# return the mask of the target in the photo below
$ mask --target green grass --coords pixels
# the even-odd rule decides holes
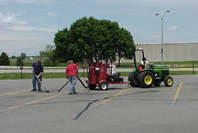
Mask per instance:
[[[21,73],[0,73],[0,80],[13,79],[31,79],[32,77],[32,73],[22,73],[22,76]],[[43,73],[43,79],[58,78],[65,78],[65,74],[63,73]],[[193,75],[193,72],[191,71],[170,71],[170,75]],[[80,77],[87,77],[87,73],[79,72],[78,75]],[[122,78],[122,76],[127,76],[131,73],[129,72],[120,72]],[[194,74],[198,74],[198,71],[194,71]]]
[[[31,68],[32,63],[37,61],[38,60],[40,59],[26,59],[22,61],[24,62],[24,66],[30,66]],[[18,59],[10,59],[10,66],[16,66],[16,60]],[[65,67],[69,64],[67,62],[65,63],[58,63],[57,66],[54,67]],[[81,63],[77,63],[77,66],[78,64],[81,68]]]
[[[33,62],[37,61],[39,59],[25,59],[24,61],[23,59],[24,65],[25,66],[31,66]],[[10,59],[10,66],[16,66],[16,60],[18,59]]]
[[[194,67],[198,67],[198,61],[179,61],[175,62],[164,62],[164,66],[166,66],[170,68],[192,68],[194,62]],[[24,73],[21,75],[21,73],[0,73],[0,80],[7,79],[21,79],[21,77],[22,75],[22,79],[30,79],[32,78],[32,74],[30,73]],[[65,74],[63,73],[44,73],[43,76],[44,79],[53,78],[65,78]],[[193,71],[170,71],[170,75],[193,75]],[[121,69],[124,68],[134,68],[134,64],[132,62],[130,63],[121,63],[121,65],[119,68],[118,63],[116,64],[117,68]],[[24,66],[30,66],[29,70],[30,68],[31,70],[31,64],[39,59],[27,59],[22,61],[24,61]],[[58,67],[65,67],[69,64],[65,63],[59,63],[57,67],[53,67],[55,68],[53,69],[59,69]],[[16,66],[16,59],[10,59],[11,66]],[[130,72],[120,72],[121,74],[121,76],[128,76]],[[86,77],[86,71],[84,74],[81,72],[79,72],[79,77]],[[161,65],[161,62],[151,62],[154,63],[156,65]],[[194,74],[198,74],[198,72],[196,71],[194,71]],[[78,68],[82,68],[80,63],[77,64],[81,67]],[[18,68],[10,68],[13,69],[20,69]],[[27,69],[29,68],[24,68]],[[49,68],[44,68],[47,69]]]
[[[198,67],[198,61],[173,61],[175,62],[171,61],[169,62],[163,62],[164,64],[164,66],[166,66],[170,68],[180,68],[178,67],[182,68],[186,67],[187,68],[191,68],[193,65],[194,62],[194,67]],[[31,66],[32,63],[38,60],[39,59],[27,59],[23,60],[24,64],[24,66]],[[134,65],[132,61],[128,63],[122,63],[121,62],[120,67],[129,68],[134,67]],[[16,59],[10,59],[10,66],[16,66]],[[59,64],[55,67],[65,67],[69,64],[65,63],[57,63]],[[160,65],[163,63],[159,62],[150,62],[153,63],[155,65]],[[82,65],[81,63],[77,63],[80,67],[80,69]],[[116,63],[116,66],[119,67],[119,65],[120,64]]]
[[[22,73],[22,76],[21,73],[0,73],[0,80],[9,79],[22,79],[20,78],[25,79],[31,79],[32,77],[32,73]],[[63,73],[43,73],[43,76],[42,74],[43,79],[56,78],[65,78],[65,74]],[[87,75],[85,72],[83,75],[83,72],[79,72],[78,75],[80,77],[87,77]]]

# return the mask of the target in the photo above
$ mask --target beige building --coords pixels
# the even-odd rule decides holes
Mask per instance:
[[[163,61],[198,61],[198,43],[181,43],[179,44],[163,44]],[[145,56],[149,62],[158,62],[162,61],[161,51],[162,47],[162,44],[147,44],[143,45],[136,45],[136,48],[142,48],[144,51]],[[142,57],[140,57],[140,54],[136,54],[137,58],[137,61],[140,61]],[[127,60],[121,59],[121,63],[126,62],[131,62],[131,60]],[[118,62],[117,60],[116,62]]]

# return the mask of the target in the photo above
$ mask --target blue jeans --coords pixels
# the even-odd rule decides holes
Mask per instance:
[[[37,82],[38,91],[41,90],[41,84],[37,79],[35,75],[33,73],[32,77],[32,80],[33,90],[36,90],[36,80]],[[39,78],[42,83],[42,74]]]
[[[76,93],[75,87],[77,78],[76,76],[71,76],[70,78],[69,76],[70,86],[69,93]]]

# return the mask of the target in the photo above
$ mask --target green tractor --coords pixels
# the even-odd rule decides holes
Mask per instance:
[[[148,67],[144,64],[141,64],[137,65],[136,60],[136,53],[137,51],[141,52],[142,56],[142,59],[147,59],[144,56],[144,51],[140,48],[141,49],[136,49],[134,52],[134,63],[135,67],[128,77],[129,84],[133,87],[138,87],[149,88],[153,86],[160,86],[161,82],[165,82],[164,83],[166,87],[171,87],[173,84],[173,79],[170,75],[169,77],[169,68],[161,66],[156,66],[152,64],[149,64]]]

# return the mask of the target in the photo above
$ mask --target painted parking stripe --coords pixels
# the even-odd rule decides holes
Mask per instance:
[[[103,104],[109,101],[119,95],[133,88],[129,88],[125,90],[120,92],[113,96],[107,99],[100,103],[101,104]]]
[[[28,105],[36,103],[42,101],[46,100],[57,97],[57,96],[61,96],[62,95],[67,94],[67,91],[66,93],[62,93],[58,94],[48,97],[41,99],[30,102],[23,104],[12,107],[5,110],[1,111],[2,112],[14,109]],[[83,89],[85,88],[80,88],[82,89],[78,89],[78,91]]]
[[[74,120],[77,120],[81,115],[90,111],[98,107],[112,99],[125,92],[131,89],[132,89],[132,87],[127,89],[123,91],[122,91],[111,97],[96,105],[92,108],[90,109],[88,109],[91,104],[98,101],[99,100],[94,100],[93,102],[89,103],[87,107],[76,116]]]
[[[177,90],[172,102],[171,102],[170,106],[175,106],[179,93],[182,86],[183,82],[181,83],[180,84]]]
[[[85,112],[87,112],[92,110],[96,108],[109,101],[121,94],[131,89],[133,89],[131,88],[133,87],[129,88],[125,90],[120,92],[109,98],[96,105],[90,109]]]
[[[50,99],[55,97],[60,96],[64,94],[65,94],[67,93],[63,93],[59,94],[49,97],[41,99],[27,103],[16,106],[10,108],[7,110],[11,110],[17,108],[22,107],[26,105],[32,104],[42,101]]]
[[[30,89],[26,90],[25,90],[13,92],[10,93],[0,94],[0,96],[9,95],[11,95],[17,93],[23,92],[30,91]]]

